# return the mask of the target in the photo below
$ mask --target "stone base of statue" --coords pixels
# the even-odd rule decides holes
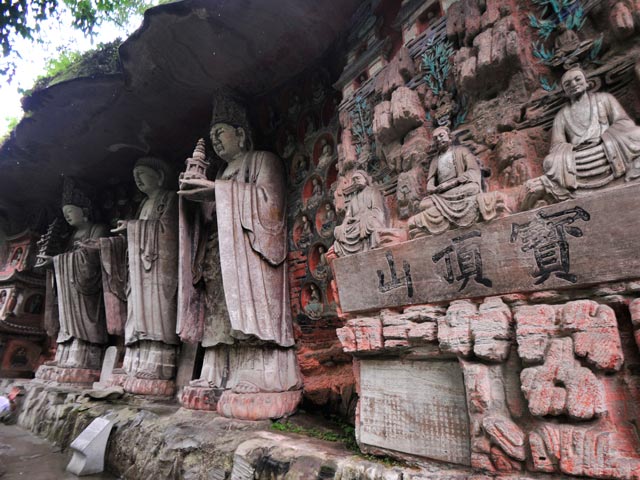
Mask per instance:
[[[293,391],[269,393],[265,392],[240,394],[229,391],[225,391],[219,399],[217,408],[218,413],[226,417],[247,420],[256,420],[275,419],[289,416],[295,413],[299,404],[302,399],[302,390],[293,390]]]
[[[137,378],[133,376],[127,376],[122,386],[127,393],[142,395],[161,396],[170,396],[174,395],[176,389],[175,380],[149,379]]]
[[[183,407],[188,409],[195,410],[216,411],[218,402],[224,390],[219,388],[210,388],[189,386],[185,386],[182,391],[180,402]]]
[[[114,369],[111,376],[107,379],[105,383],[107,387],[120,387],[124,388],[124,385],[127,378],[127,374],[123,369],[119,368],[120,369]]]
[[[36,372],[35,378],[44,381],[51,381],[63,384],[71,384],[81,386],[90,386],[100,378],[100,370],[76,368],[68,368],[51,365],[41,365]]]

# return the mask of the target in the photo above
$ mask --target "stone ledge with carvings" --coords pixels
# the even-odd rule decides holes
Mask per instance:
[[[38,369],[34,377],[39,380],[55,382],[61,384],[73,384],[85,386],[89,386],[98,381],[100,377],[100,371],[96,370],[75,368],[67,368],[49,365],[41,365]]]

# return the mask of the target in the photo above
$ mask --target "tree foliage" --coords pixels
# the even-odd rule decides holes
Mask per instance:
[[[47,19],[61,20],[63,12],[68,12],[71,18],[72,26],[87,35],[93,35],[96,28],[105,22],[111,22],[121,26],[125,24],[130,15],[139,14],[157,2],[149,0],[3,0],[0,4],[0,45],[5,60],[12,55],[20,56],[20,52],[13,51],[15,42],[19,37],[35,41],[40,41],[40,23]],[[13,67],[13,62],[7,61],[0,71],[4,75],[10,74]]]

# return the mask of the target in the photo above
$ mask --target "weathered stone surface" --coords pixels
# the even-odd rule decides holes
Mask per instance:
[[[103,360],[102,369],[101,369],[99,382],[93,384],[94,389],[102,387],[106,387],[108,385],[108,381],[112,374],[116,364],[118,355],[118,349],[114,346],[106,348]]]
[[[541,472],[552,472],[557,471],[570,475],[583,475],[593,478],[612,478],[624,480],[635,480],[640,478],[640,459],[628,457],[615,449],[615,433],[601,430],[597,427],[580,427],[569,425],[555,425],[547,424],[538,428],[528,436],[531,448],[533,461],[533,470]]]
[[[382,73],[376,79],[375,91],[379,91],[383,98],[388,100],[396,89],[405,85],[415,74],[415,67],[407,47],[402,47],[393,58]]]
[[[547,305],[537,305],[533,306],[525,306],[515,307],[516,336],[518,345],[518,353],[521,359],[526,363],[538,363],[544,361],[544,356],[549,344],[550,338],[558,334],[560,330],[555,321],[555,310],[553,306]]]
[[[393,123],[392,106],[390,101],[384,101],[375,105],[374,110],[372,128],[373,133],[377,140],[383,145],[388,144],[399,138],[400,136],[396,130]]]
[[[90,386],[100,378],[100,371],[96,370],[76,368],[64,368],[53,366],[41,365],[36,372],[36,378],[45,381],[50,381],[62,384],[76,384],[86,386]]]
[[[451,4],[447,12],[447,38],[461,46],[467,46],[471,44],[474,38],[480,32],[480,21],[481,17],[480,13],[478,0],[461,0]]]
[[[527,143],[529,138],[524,132],[506,132],[500,136],[495,148],[495,155],[499,170],[502,171],[518,159],[525,158],[529,150]]]
[[[394,91],[391,97],[391,112],[393,120],[393,126],[397,134],[401,137],[411,130],[422,125],[425,118],[425,112],[417,92],[407,87],[400,87]]]
[[[467,356],[472,352],[473,348],[471,329],[471,322],[478,322],[477,308],[474,304],[463,300],[455,300],[449,307],[445,316],[438,319],[438,340],[442,351]]]
[[[289,416],[295,413],[302,398],[302,390],[297,390],[282,392],[273,392],[275,393],[264,392],[248,394],[238,394],[227,390],[221,396],[217,405],[217,412],[226,417],[247,420],[255,420],[276,419]]]
[[[217,404],[221,393],[220,389],[184,386],[180,397],[180,402],[183,407],[194,410],[217,411]]]
[[[473,351],[478,358],[490,361],[504,361],[508,357],[511,345],[512,331],[511,326],[512,318],[511,309],[498,297],[489,297],[480,305],[477,320],[471,322],[471,332],[474,344]]]
[[[372,317],[371,318],[364,317],[355,319],[349,321],[346,326],[337,330],[337,334],[346,352],[365,351],[372,351],[382,349],[384,344],[382,323],[380,319]]]
[[[635,299],[630,302],[629,307],[632,322],[634,329],[634,336],[639,349],[640,349],[640,299]]]
[[[172,396],[175,392],[176,388],[174,380],[146,379],[138,378],[128,375],[125,380],[122,386],[126,392],[139,395],[162,396]]]
[[[456,361],[428,361],[362,360],[360,370],[360,415],[358,439],[359,443],[464,465],[470,465],[469,428],[462,374]]]
[[[598,369],[608,371],[619,371],[624,360],[615,313],[611,307],[588,300],[567,303],[562,310],[562,326],[564,331],[572,334],[575,354],[579,357],[584,357],[587,363]]]
[[[522,389],[528,401],[529,409],[534,416],[557,415],[567,414],[571,418],[579,420],[588,420],[598,416],[607,411],[603,386],[600,380],[587,368],[581,366],[574,356],[572,339],[567,337],[551,339],[548,347],[543,366],[525,368],[521,374]]]
[[[410,131],[404,138],[401,150],[402,166],[402,171],[410,171],[412,168],[424,165],[428,158],[432,146],[431,139],[431,130],[423,126]]]
[[[482,424],[484,429],[492,441],[497,445],[509,456],[516,460],[523,461],[526,459],[525,443],[525,434],[513,421],[503,416],[490,415],[484,418]]]
[[[612,30],[618,39],[624,39],[630,36],[634,33],[634,21],[633,14],[626,3],[618,0],[613,6],[609,14],[609,22]]]

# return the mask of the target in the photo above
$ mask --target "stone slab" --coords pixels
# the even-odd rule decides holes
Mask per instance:
[[[640,277],[640,224],[638,220],[637,203],[640,196],[640,184],[612,189],[596,194],[513,215],[487,223],[479,223],[469,228],[452,230],[441,235],[421,238],[389,247],[335,259],[333,263],[342,311],[346,313],[417,304],[421,304],[500,294],[567,288]]]
[[[104,469],[104,463],[108,439],[114,424],[112,421],[102,417],[98,417],[72,442],[70,446],[73,451],[73,456],[67,467],[67,471],[79,476],[101,473]]]
[[[457,361],[411,361],[389,360],[361,360],[361,387],[359,427],[359,443],[463,465],[470,465],[470,442],[469,425],[462,371]]]
[[[102,367],[100,374],[100,381],[93,384],[93,388],[102,388],[107,386],[108,382],[112,375],[117,361],[118,354],[118,350],[116,346],[111,346],[106,349],[103,360]]]

